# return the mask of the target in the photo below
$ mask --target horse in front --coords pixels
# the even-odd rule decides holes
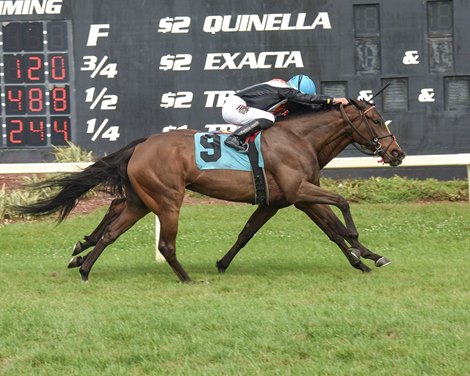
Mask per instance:
[[[105,248],[151,211],[159,217],[161,227],[158,248],[181,282],[190,282],[190,277],[177,259],[176,249],[179,215],[186,189],[223,200],[251,203],[255,203],[255,189],[251,172],[235,170],[201,170],[196,163],[195,130],[181,130],[156,135],[135,141],[118,151],[102,158],[86,169],[41,183],[41,187],[59,187],[58,194],[29,206],[17,207],[17,211],[32,215],[44,215],[58,212],[60,221],[65,219],[85,193],[97,186],[103,186],[111,193],[117,195],[101,222],[91,234],[75,244],[69,267],[78,267],[83,281],[87,281],[92,267]],[[336,106],[329,110],[317,112],[303,111],[289,116],[261,134],[261,148],[264,161],[264,172],[270,200],[256,208],[231,248],[217,263],[218,270],[223,273],[236,255],[262,226],[281,209],[293,205],[306,214],[341,250],[352,266],[364,272],[370,272],[370,268],[363,263],[363,259],[370,259],[379,267],[390,263],[388,259],[371,251],[359,242],[358,233],[347,200],[340,195],[324,189],[320,186],[320,170],[351,143],[359,145],[392,166],[400,165],[405,155],[374,105],[364,101],[350,100],[350,104]],[[344,223],[339,219],[330,206],[335,206],[340,210]],[[220,152],[220,144],[213,144],[213,152]],[[83,256],[79,255],[91,246],[91,251]]]

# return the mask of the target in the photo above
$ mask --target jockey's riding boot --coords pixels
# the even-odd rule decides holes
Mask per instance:
[[[224,142],[227,146],[231,147],[239,151],[247,151],[243,144],[243,141],[249,136],[257,131],[268,128],[273,125],[273,122],[267,119],[257,119],[245,125],[240,127],[236,130],[230,135],[228,136]]]

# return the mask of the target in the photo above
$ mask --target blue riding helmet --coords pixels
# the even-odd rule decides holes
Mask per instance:
[[[316,94],[316,87],[313,81],[308,76],[304,75],[297,75],[293,77],[287,82],[288,85],[301,92],[304,94],[308,94],[312,95]]]

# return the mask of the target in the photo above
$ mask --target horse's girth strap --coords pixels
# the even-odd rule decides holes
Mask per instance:
[[[268,205],[268,197],[267,186],[263,169],[259,165],[259,152],[254,142],[248,142],[248,155],[250,163],[252,169],[255,191],[255,204],[262,205]]]

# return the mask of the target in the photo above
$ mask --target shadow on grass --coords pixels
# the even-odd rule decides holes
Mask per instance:
[[[305,275],[315,275],[316,277],[324,275],[331,276],[347,276],[364,274],[359,271],[351,267],[346,261],[329,264],[320,261],[316,262],[315,261],[303,262],[303,260],[293,260],[288,263],[284,261],[280,262],[276,260],[264,260],[263,262],[249,263],[245,261],[234,263],[229,267],[225,273],[219,273],[214,262],[210,263],[203,262],[189,263],[181,263],[189,275],[196,283],[199,279],[214,278],[223,278],[224,276],[235,277],[264,277],[269,279],[286,277],[298,274]],[[96,266],[90,274],[90,282],[95,280],[120,281],[140,280],[144,277],[153,282],[179,282],[179,280],[166,262],[159,263],[153,262],[148,263],[113,265],[104,265]],[[68,272],[76,275],[77,280],[80,280],[78,269],[70,269]]]

